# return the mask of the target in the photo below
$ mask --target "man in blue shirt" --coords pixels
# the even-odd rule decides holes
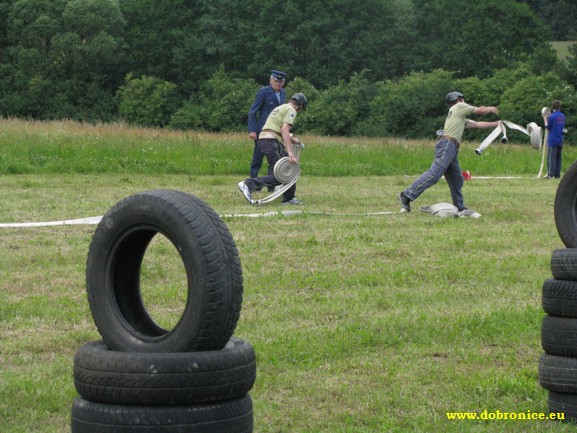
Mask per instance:
[[[254,142],[254,147],[253,154],[250,166],[250,178],[256,178],[262,165],[264,155],[260,150],[258,144],[258,138],[263,126],[273,109],[285,103],[286,93],[283,88],[286,78],[286,73],[280,71],[272,70],[270,78],[270,84],[261,88],[257,93],[254,101],[248,113],[248,128],[249,136]]]
[[[564,137],[565,119],[565,115],[560,111],[561,105],[560,101],[557,100],[552,103],[552,113],[548,118],[546,127],[548,131],[548,173],[544,178],[560,178],[561,174],[563,141]]]

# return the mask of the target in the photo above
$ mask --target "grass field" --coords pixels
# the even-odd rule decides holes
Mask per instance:
[[[552,46],[556,50],[558,58],[561,60],[566,62],[568,57],[572,56],[571,55],[569,51],[569,47],[577,43],[577,41],[553,41],[555,42],[551,42]]]
[[[441,219],[418,211],[400,215],[395,195],[430,164],[433,142],[379,141],[307,137],[297,195],[305,202],[302,215],[254,218],[225,216],[285,210],[279,203],[250,208],[235,186],[247,168],[251,145],[244,136],[199,134],[182,135],[117,127],[106,130],[87,126],[0,121],[0,223],[63,220],[101,215],[120,199],[147,189],[169,188],[190,192],[207,202],[222,216],[236,242],[243,268],[244,303],[236,335],[252,343],[257,355],[257,381],[252,391],[256,433],[476,432],[574,432],[574,426],[550,421],[448,421],[446,412],[547,412],[547,393],[538,385],[537,368],[540,354],[541,284],[551,276],[549,265],[551,250],[562,247],[553,222],[553,202],[558,181],[535,179],[541,156],[526,145],[495,145],[481,157],[474,155],[475,142],[463,144],[460,161],[474,176],[463,188],[467,205],[483,214],[480,219]],[[73,355],[82,344],[100,338],[90,316],[85,290],[85,261],[95,225],[22,228],[0,228],[0,431],[14,433],[69,431],[70,408],[76,393],[72,379]],[[158,267],[148,286],[159,305],[153,308],[154,317],[171,324],[179,299],[166,299],[162,284],[183,278],[177,263],[151,251],[149,260]],[[450,200],[443,180],[414,203],[414,207]],[[565,169],[576,158],[575,149],[566,148]],[[506,174],[515,178],[480,178]]]

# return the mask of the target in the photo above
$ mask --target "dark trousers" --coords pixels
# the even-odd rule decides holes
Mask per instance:
[[[254,178],[258,177],[258,174],[263,163],[264,155],[260,149],[258,144],[259,140],[254,140],[254,147],[253,154],[250,166],[250,178]],[[274,191],[274,186],[267,189],[270,192]]]
[[[259,149],[266,158],[268,163],[268,172],[266,176],[247,178],[245,182],[251,192],[264,187],[271,187],[273,190],[275,186],[283,184],[274,177],[274,166],[278,161],[279,159],[289,156],[282,143],[275,139],[260,139],[258,142]],[[295,196],[296,190],[296,183],[283,194],[283,201],[291,200]]]
[[[562,146],[548,147],[548,177],[560,178],[561,174],[562,160]]]

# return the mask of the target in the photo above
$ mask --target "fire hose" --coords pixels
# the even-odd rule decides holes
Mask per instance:
[[[542,155],[541,165],[537,177],[541,177],[544,166],[545,156],[547,151],[548,133],[548,129],[547,127],[549,115],[551,114],[550,110],[548,107],[544,107],[541,111],[541,115],[542,115],[544,121],[545,131],[543,142],[543,146]]]
[[[513,130],[517,130],[529,136],[532,148],[539,149],[541,146],[541,128],[534,122],[529,123],[526,128],[524,128],[507,120],[499,121],[499,125],[485,138],[481,144],[475,151],[476,154],[481,155],[486,148],[500,135],[502,135],[500,142],[504,144],[508,143],[506,127]]]
[[[300,167],[299,163],[300,159],[300,154],[304,147],[304,143],[301,142],[293,144],[293,150],[297,163],[290,163],[290,158],[286,157],[280,158],[275,165],[273,169],[273,173],[276,179],[281,183],[281,187],[268,196],[262,199],[256,200],[253,204],[260,205],[269,203],[282,195],[296,183],[300,175]]]
[[[524,128],[507,120],[500,121],[498,126],[493,130],[475,151],[479,156],[501,133],[502,135],[500,142],[504,144],[508,142],[508,140],[505,126],[513,130],[517,130],[529,136],[532,148],[537,149],[542,149],[541,165],[537,177],[541,177],[544,166],[545,157],[547,150],[548,133],[547,124],[550,113],[549,107],[545,107],[540,111],[543,118],[545,130],[544,136],[542,140],[541,128],[534,122],[529,123],[526,128]]]

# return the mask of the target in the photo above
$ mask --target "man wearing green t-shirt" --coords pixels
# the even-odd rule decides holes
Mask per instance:
[[[465,128],[494,128],[499,125],[499,121],[491,122],[472,121],[466,117],[472,114],[485,115],[490,113],[499,114],[498,108],[493,106],[484,106],[476,107],[465,103],[463,94],[457,92],[451,92],[445,97],[450,106],[443,130],[443,134],[437,143],[435,149],[435,158],[430,168],[419,177],[413,184],[398,195],[399,200],[404,211],[411,212],[410,202],[415,200],[426,190],[438,182],[444,174],[449,186],[453,204],[460,214],[467,209],[464,204],[462,189],[464,180],[458,159],[458,152],[462,136]]]
[[[305,95],[301,93],[296,93],[291,98],[288,103],[281,105],[273,110],[267,119],[259,136],[258,146],[267,159],[268,165],[268,172],[266,176],[251,178],[245,180],[238,183],[238,187],[250,204],[254,204],[251,194],[254,190],[265,187],[281,185],[274,175],[274,166],[282,157],[288,157],[290,163],[294,164],[298,162],[293,151],[293,145],[300,142],[298,138],[291,136],[290,130],[298,113],[305,109],[307,102]],[[302,204],[295,198],[296,184],[283,193],[282,204]]]

